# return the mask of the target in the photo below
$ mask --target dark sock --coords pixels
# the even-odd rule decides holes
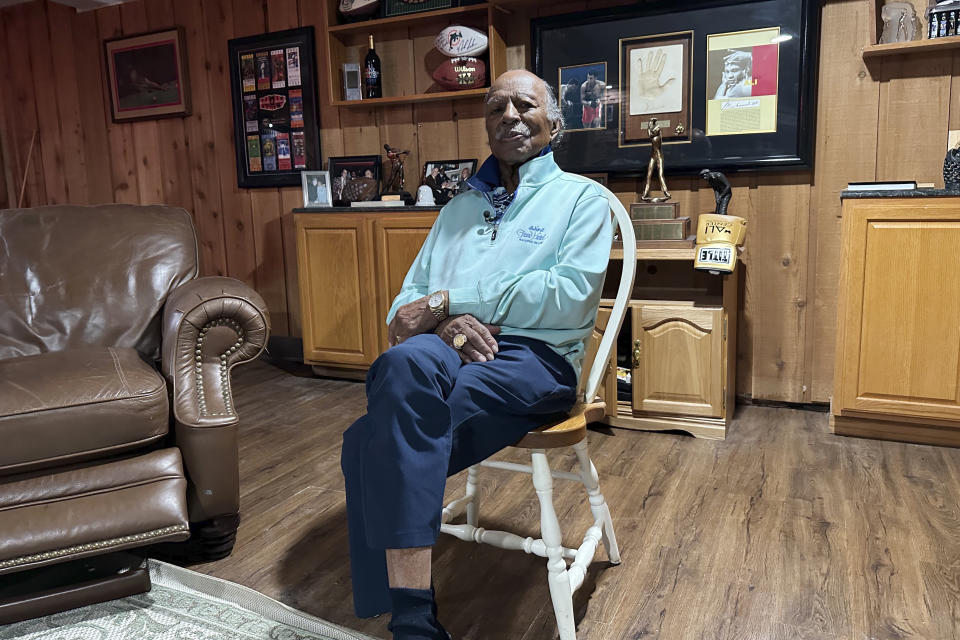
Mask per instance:
[[[429,590],[398,588],[389,588],[392,607],[392,618],[387,628],[393,633],[394,640],[448,640],[449,636],[435,616],[437,612],[433,587]]]

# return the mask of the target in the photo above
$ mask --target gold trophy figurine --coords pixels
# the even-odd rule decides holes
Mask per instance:
[[[640,199],[645,202],[651,202],[655,203],[668,201],[671,197],[666,184],[664,173],[664,162],[662,150],[662,135],[661,128],[656,118],[654,117],[649,120],[648,128],[651,142],[651,156],[648,166],[646,182],[643,194]],[[656,167],[661,189],[663,197],[650,197],[651,184],[655,169]]]

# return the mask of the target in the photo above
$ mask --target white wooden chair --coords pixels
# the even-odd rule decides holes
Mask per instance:
[[[604,417],[605,403],[594,401],[615,341],[621,327],[634,282],[636,261],[629,258],[636,255],[635,234],[629,215],[615,195],[604,188],[622,238],[625,257],[618,291],[608,324],[603,332],[585,380],[581,380],[577,405],[571,411],[570,417],[562,422],[545,425],[531,432],[513,446],[531,450],[532,466],[487,460],[469,468],[465,494],[443,508],[441,531],[463,540],[489,544],[508,550],[520,550],[547,558],[548,583],[561,640],[576,640],[572,594],[582,585],[588,567],[593,560],[598,543],[602,541],[611,564],[620,564],[620,557],[609,509],[600,491],[598,474],[588,454],[586,425]],[[478,471],[480,467],[530,473],[540,504],[541,539],[535,539],[501,531],[487,530],[479,526],[479,509],[477,489]],[[564,548],[559,524],[553,503],[553,478],[581,482],[585,487],[594,521],[585,534],[579,548]],[[545,450],[572,446],[579,462],[579,473],[550,470]],[[466,512],[466,524],[450,524],[451,520]]]

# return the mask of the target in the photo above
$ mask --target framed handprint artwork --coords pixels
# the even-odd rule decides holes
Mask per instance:
[[[688,31],[678,33],[620,39],[620,84],[624,89],[619,111],[620,125],[620,145],[649,143],[648,123],[654,116],[660,124],[664,141],[685,141],[690,139],[690,107],[692,68],[691,48],[694,32]]]
[[[820,3],[815,0],[653,0],[629,5],[533,19],[531,23],[534,73],[558,85],[558,95],[569,135],[553,152],[562,169],[578,173],[606,172],[623,175],[645,175],[651,151],[649,123],[655,117],[662,135],[662,153],[668,174],[695,174],[705,168],[720,171],[811,168],[813,164]]]

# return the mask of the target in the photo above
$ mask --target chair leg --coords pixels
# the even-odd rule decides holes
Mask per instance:
[[[562,537],[553,502],[552,476],[544,449],[531,449],[533,483],[540,503],[541,521],[541,534],[547,553],[548,584],[554,609],[559,632],[560,640],[576,640],[571,587],[567,572],[567,564],[563,557]]]
[[[591,511],[595,520],[602,522],[602,541],[612,564],[619,564],[621,560],[609,508],[600,490],[598,474],[595,467],[589,457],[586,438],[573,446],[580,464],[581,479],[588,493]]]
[[[470,501],[466,505],[466,516],[467,524],[476,527],[478,526],[479,506],[479,495],[477,489],[477,485],[479,465],[474,465],[468,468],[466,487],[466,496],[470,497]]]

